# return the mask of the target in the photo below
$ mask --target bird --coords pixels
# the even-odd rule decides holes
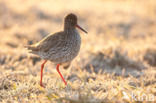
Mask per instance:
[[[77,29],[76,28],[80,29],[81,30],[87,34],[88,32],[80,26],[78,24],[78,19],[76,15],[72,13],[71,13],[66,16],[65,15],[64,22],[64,29],[61,31],[51,34],[50,34],[42,39],[42,40],[34,44],[25,46],[29,51],[29,53],[31,53],[37,55],[42,59],[45,61],[41,64],[41,65],[40,84],[41,85],[39,86],[44,87],[43,82],[42,84],[43,72],[44,66],[48,60],[56,64],[56,69],[63,81],[66,86],[67,84],[67,83],[61,73],[59,69],[60,65],[65,65],[65,68],[68,68],[73,59],[77,56],[80,50],[81,44],[81,37]]]

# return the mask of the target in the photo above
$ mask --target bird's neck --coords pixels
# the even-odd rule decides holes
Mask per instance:
[[[69,34],[73,34],[76,30],[76,28],[72,26],[64,26],[64,32],[69,35]]]
[[[72,29],[76,29],[74,28],[76,27],[67,22],[65,22],[64,25],[64,31]]]

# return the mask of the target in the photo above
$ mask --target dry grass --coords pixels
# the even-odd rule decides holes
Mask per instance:
[[[57,0],[58,1],[50,0],[27,0],[23,1],[19,0],[0,0],[0,48],[1,46],[0,55],[0,102],[9,103],[36,103],[40,102],[65,103],[113,103],[150,102],[154,103],[156,92],[156,36],[156,4],[155,0],[112,0],[76,0],[78,1],[72,0],[65,1]],[[44,77],[43,81],[47,88],[41,88],[39,85],[40,65],[42,62],[41,58],[28,54],[26,49],[23,49],[24,45],[35,43],[48,34],[60,30],[63,26],[63,17],[70,12],[76,13],[79,19],[79,23],[82,27],[86,28],[89,34],[84,36],[81,31],[82,43],[81,50],[79,56],[73,61],[71,67],[65,71],[62,67],[61,70],[62,73],[68,82],[68,85],[65,87],[55,69],[55,65],[49,62],[46,65],[44,71]]]

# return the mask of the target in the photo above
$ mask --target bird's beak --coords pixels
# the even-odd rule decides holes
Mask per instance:
[[[87,34],[88,32],[81,27],[77,24],[76,27],[78,28]]]

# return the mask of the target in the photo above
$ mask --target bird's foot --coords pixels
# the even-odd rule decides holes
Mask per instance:
[[[41,83],[40,82],[40,86],[44,88],[46,87]]]

